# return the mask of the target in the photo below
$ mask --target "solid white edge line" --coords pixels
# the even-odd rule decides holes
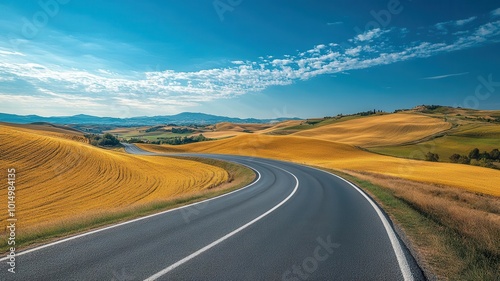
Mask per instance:
[[[200,204],[204,203],[241,191],[250,187],[259,182],[261,178],[261,174],[255,169],[247,165],[243,164],[237,163],[238,165],[242,165],[256,172],[258,176],[256,180],[250,184],[242,188],[211,198],[184,206],[179,207],[172,209],[153,214],[116,224],[77,235],[60,240],[47,244],[31,249],[16,253],[16,256],[19,256],[33,252],[49,247],[53,246],[90,235],[111,229],[132,223],[143,220],[175,211],[185,208],[188,208]],[[9,257],[0,258],[0,261],[4,261],[9,259]]]
[[[327,171],[313,167],[307,166],[308,167],[331,175],[342,180],[350,185],[356,189],[370,204],[375,210],[383,224],[386,231],[390,240],[391,244],[397,259],[399,267],[405,281],[413,281],[414,279],[408,262],[397,237],[393,229],[384,215],[380,209],[367,194],[358,187],[349,181],[339,176]]]
[[[168,273],[178,267],[201,254],[231,237],[253,224],[265,217],[277,209],[285,203],[295,194],[298,189],[299,185],[299,181],[297,177],[292,173],[286,170],[276,166],[266,163],[262,163],[257,161],[253,161],[255,162],[271,166],[286,172],[293,176],[296,182],[295,188],[285,199],[275,206],[263,214],[244,225],[213,242],[206,246],[191,254],[184,258],[169,266],[157,273],[145,279],[144,281],[153,281]]]

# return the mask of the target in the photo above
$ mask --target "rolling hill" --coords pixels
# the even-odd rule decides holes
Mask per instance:
[[[97,216],[102,213],[110,212],[124,207],[137,206],[197,192],[216,186],[228,180],[228,173],[222,168],[193,161],[161,157],[134,156],[123,153],[101,149],[66,137],[72,135],[77,138],[79,133],[61,128],[53,128],[53,130],[41,130],[48,125],[11,126],[0,123],[0,165],[2,169],[15,168],[17,173],[16,182],[17,216],[19,220],[19,230],[23,232],[49,225],[53,225],[77,218]],[[6,189],[1,189],[0,197],[6,198]],[[7,215],[6,211],[0,218],[5,221]]]
[[[306,137],[292,136],[271,136],[259,134],[248,134],[227,139],[177,146],[140,144],[139,146],[147,150],[170,153],[175,152],[197,152],[231,154],[278,159],[327,168],[357,171],[364,171],[422,182],[450,186],[491,195],[500,196],[500,190],[493,178],[500,178],[500,171],[491,169],[457,164],[428,162],[398,158],[371,153],[357,148],[351,145]]]
[[[350,120],[301,131],[292,135],[301,136],[344,143],[364,147],[370,147],[392,145],[400,144],[418,140],[451,128],[451,124],[445,121],[421,115],[402,113],[390,114]]]

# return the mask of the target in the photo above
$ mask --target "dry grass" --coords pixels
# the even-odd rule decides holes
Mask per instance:
[[[425,219],[407,219],[408,214],[397,214],[400,210],[391,209],[383,200],[377,200],[390,212],[392,216],[396,215],[409,235],[412,245],[418,250],[418,254],[425,262],[424,266],[443,280],[492,280],[500,268],[500,205],[500,201],[495,197],[473,193],[450,187],[419,183],[398,178],[363,172],[343,171],[353,176],[389,190],[393,196],[405,202],[421,214],[436,223],[425,222]]]
[[[99,149],[89,145],[59,137],[37,130],[0,125],[0,165],[5,172],[7,168],[15,168],[17,172],[16,184],[17,214],[19,221],[19,234],[39,225],[72,219],[76,216],[106,212],[156,201],[194,193],[206,190],[225,182],[229,179],[228,173],[222,168],[193,161],[161,157],[134,156],[114,151]],[[6,189],[1,189],[0,198],[6,198]],[[1,214],[0,219],[5,220],[7,214]]]
[[[415,114],[400,113],[396,114],[392,114],[376,116],[346,121],[298,132],[293,135],[298,136],[302,136],[344,143],[357,146],[368,147],[395,145],[415,141],[451,128],[451,124],[442,120],[421,115]]]
[[[449,186],[457,187],[474,192],[500,196],[500,190],[498,182],[494,180],[500,178],[500,171],[491,169],[465,165],[446,163],[438,163],[396,158],[370,153],[349,145],[309,138],[290,136],[272,136],[256,134],[238,136],[228,139],[177,146],[168,146],[140,145],[143,149],[165,152],[200,152],[245,155],[255,157],[265,157],[307,164],[327,168],[363,171],[386,175],[427,183],[434,183]]]

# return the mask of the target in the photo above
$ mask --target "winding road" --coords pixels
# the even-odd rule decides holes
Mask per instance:
[[[1,259],[0,280],[129,280],[371,280],[425,280],[421,271],[414,259],[397,237],[387,218],[371,199],[356,187],[335,175],[306,166],[273,160],[240,156],[195,154],[199,156],[234,162],[251,167],[257,175],[256,180],[248,186],[236,191],[198,203],[93,231],[18,253],[16,259],[16,274],[9,273],[6,257]],[[141,150],[133,145],[126,145],[128,153],[152,155],[162,155]]]

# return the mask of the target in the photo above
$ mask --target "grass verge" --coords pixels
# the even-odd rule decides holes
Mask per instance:
[[[126,221],[167,210],[197,202],[224,194],[246,186],[255,180],[255,174],[251,169],[237,164],[211,159],[188,157],[182,157],[186,159],[199,162],[219,167],[227,171],[229,175],[228,180],[220,185],[198,193],[185,195],[181,197],[171,198],[166,200],[151,202],[147,204],[122,208],[118,210],[107,212],[99,212],[81,217],[75,216],[73,219],[56,224],[48,224],[26,229],[22,232],[17,232],[16,243],[16,247],[17,251],[35,247],[46,243],[109,225]],[[0,253],[6,253],[10,247],[6,240],[2,240],[0,246]]]
[[[345,178],[360,187],[372,197],[385,211],[402,231],[421,266],[429,279],[446,280],[498,280],[498,272],[500,272],[500,212],[498,198],[463,191],[452,188],[418,183],[400,179],[359,172],[328,170]]]

